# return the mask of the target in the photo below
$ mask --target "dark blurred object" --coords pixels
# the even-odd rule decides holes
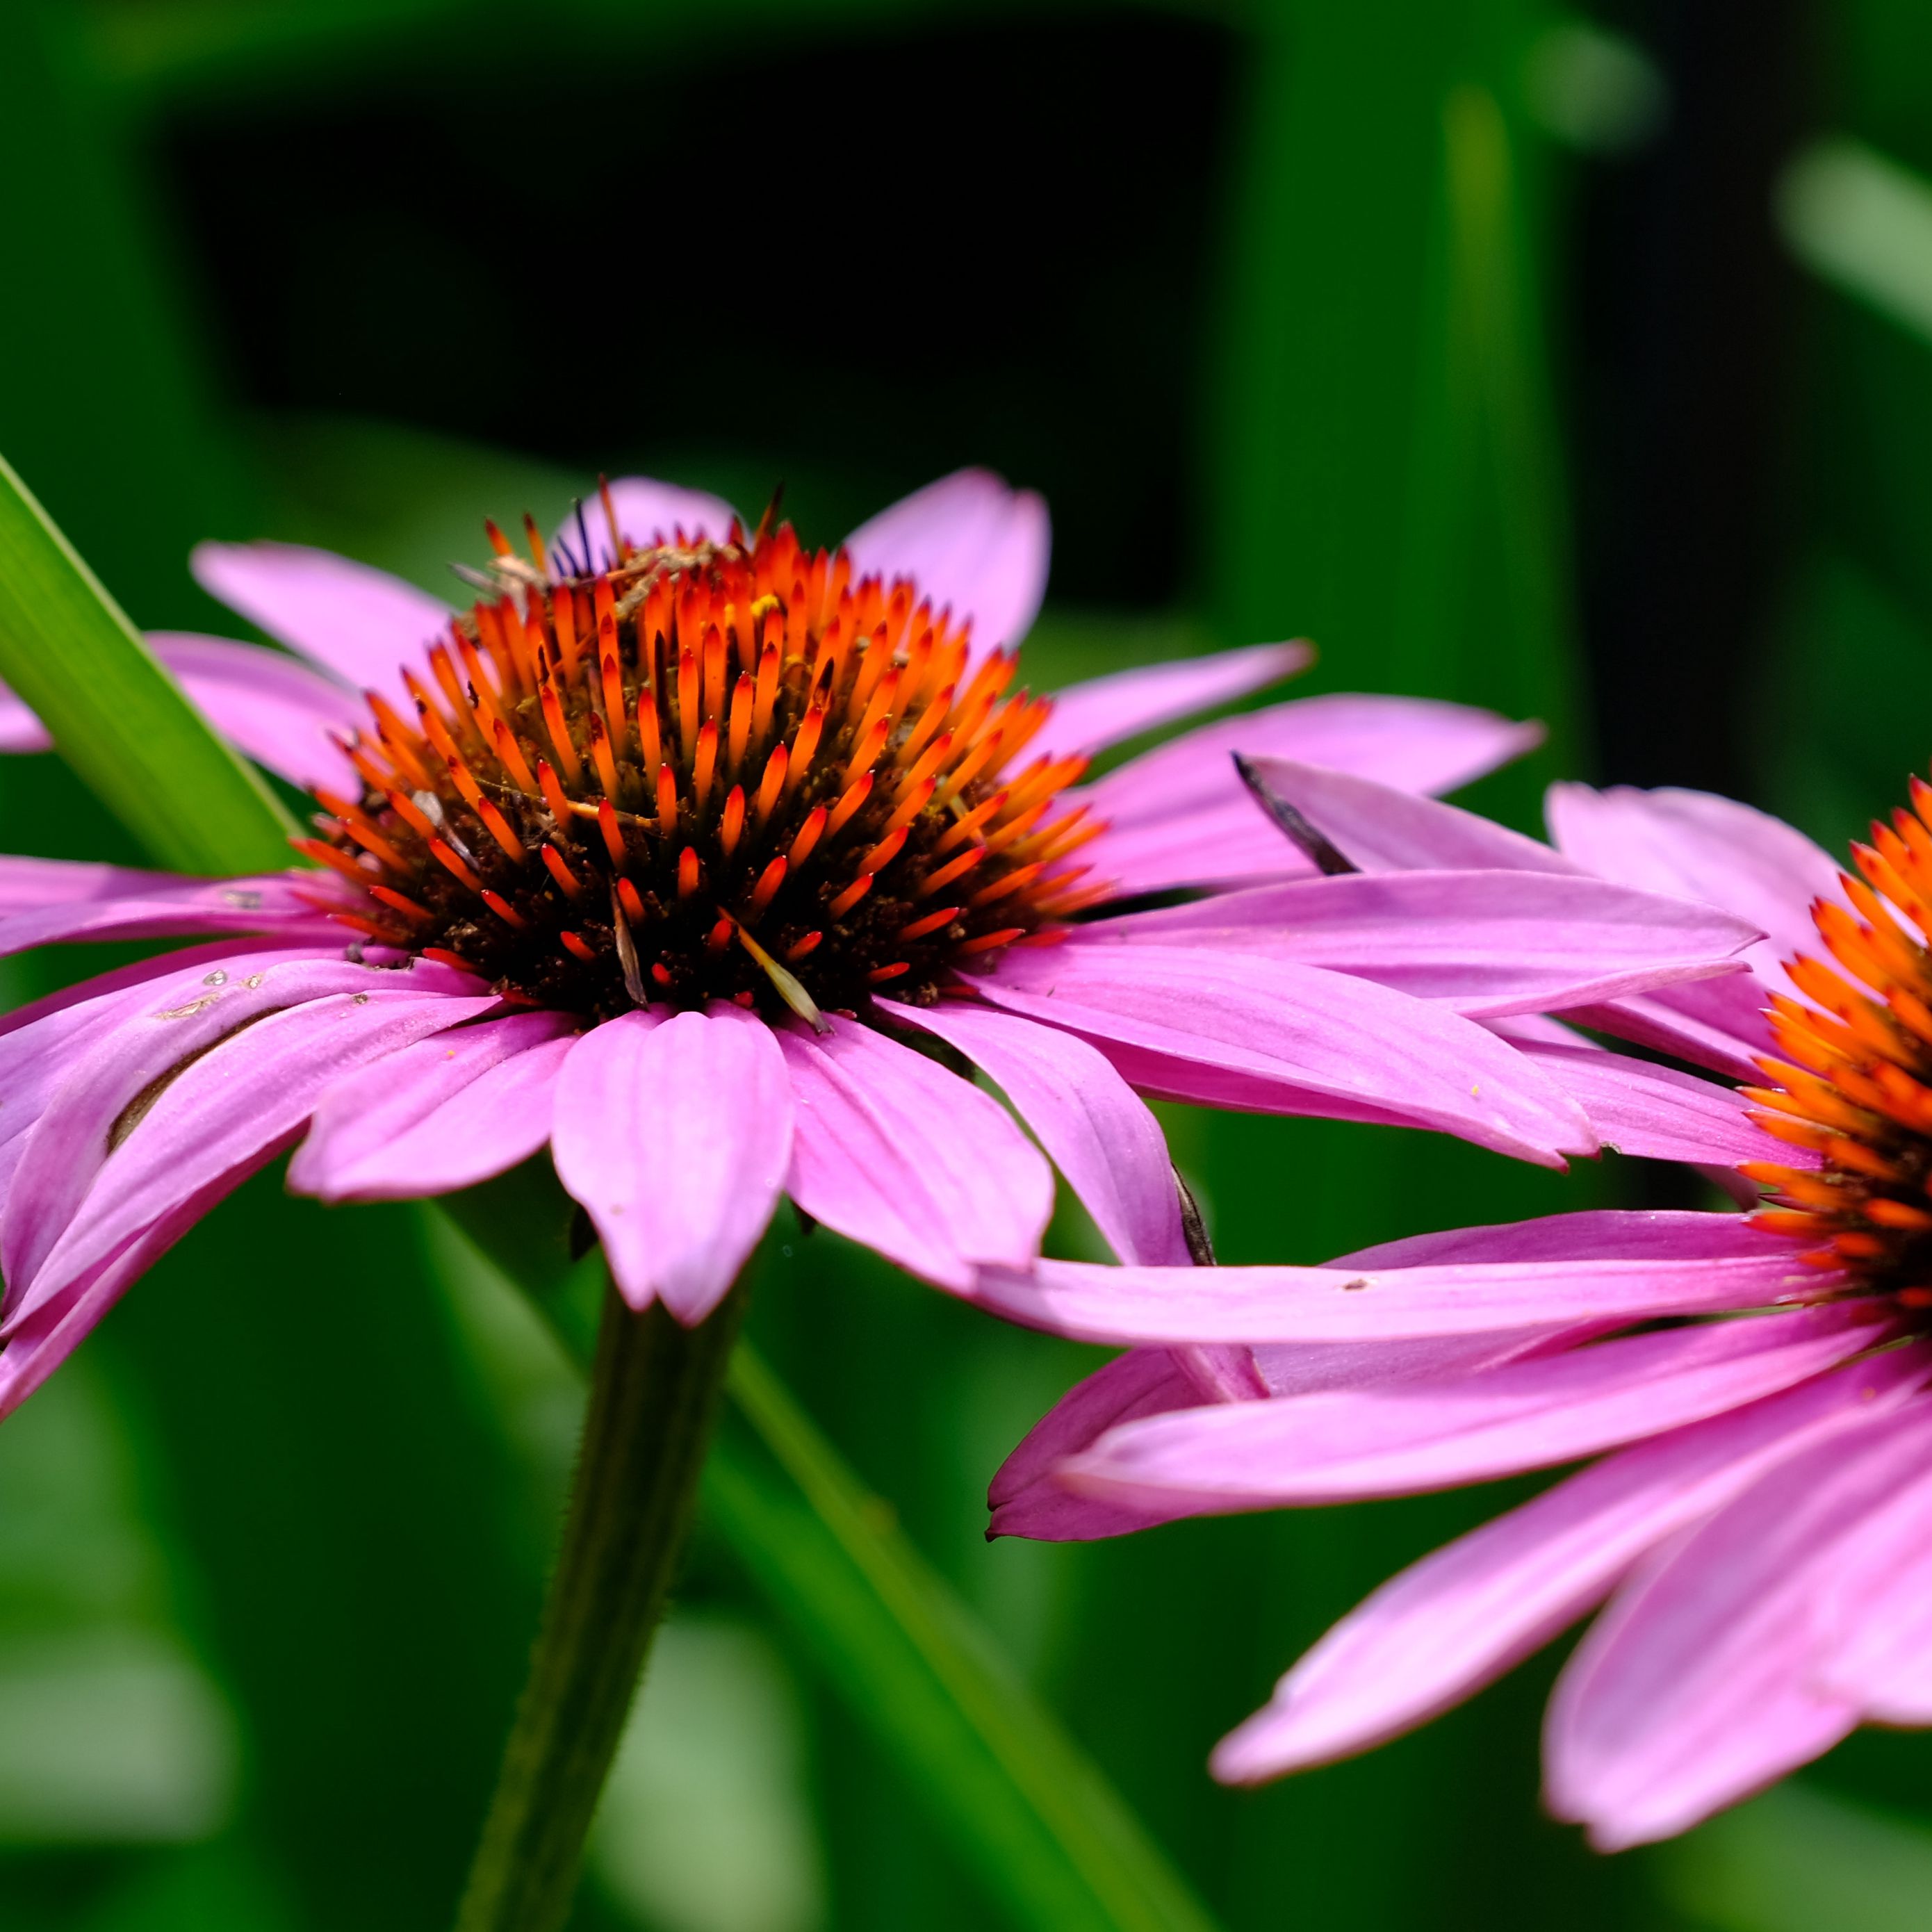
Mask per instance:
[[[1055,595],[1146,606],[1172,603],[1180,584],[1201,314],[1232,47],[1228,34],[1197,21],[1114,14],[1086,20],[952,25],[830,45],[777,35],[681,46],[647,62],[554,63],[534,44],[509,88],[463,57],[391,67],[380,84],[235,106],[169,130],[164,148],[175,203],[233,393],[254,408],[376,416],[522,449],[592,474],[612,464],[766,466],[746,495],[828,469],[844,497],[820,540],[957,463],[962,449],[1047,495],[1056,518]]]
[[[1798,279],[1772,224],[1772,184],[1806,127],[1812,48],[1810,8],[1802,0],[1641,0],[1625,21],[1659,64],[1669,102],[1657,138],[1640,150],[1587,170],[1572,305],[1576,334],[1579,580],[1604,780],[1643,784],[1677,784],[1746,795],[1753,789],[1746,692],[1762,665],[1792,531],[1790,378]]]

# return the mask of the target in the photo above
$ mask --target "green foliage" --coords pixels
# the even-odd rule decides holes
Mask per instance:
[[[142,845],[164,866],[190,873],[243,873],[279,868],[288,862],[287,834],[294,829],[262,780],[201,720],[122,613],[10,467],[0,458],[0,673],[46,724],[65,760]]]

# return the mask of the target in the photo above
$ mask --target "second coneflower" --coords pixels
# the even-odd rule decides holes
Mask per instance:
[[[1405,864],[1463,863],[1474,844],[1501,865],[1592,869],[1628,883],[1716,898],[1785,944],[1756,947],[1745,998],[1674,988],[1592,1016],[1722,1071],[1755,1073],[1742,1091],[1610,1053],[1540,1022],[1526,1042],[1547,1064],[1567,1064],[1606,1137],[1701,1163],[1768,1202],[1750,1214],[1594,1213],[1414,1238],[1314,1269],[1222,1269],[1210,1292],[1195,1275],[1043,1264],[1034,1276],[982,1285],[1004,1312],[1142,1346],[1082,1384],[1037,1428],[994,1485],[995,1531],[1052,1538],[1106,1534],[1181,1515],[1414,1493],[1610,1454],[1538,1498],[1421,1561],[1342,1620],[1215,1754],[1223,1779],[1254,1782],[1358,1751],[1426,1720],[1610,1598],[1559,1678],[1545,1736],[1550,1803],[1610,1849],[1676,1832],[1826,1750],[1860,1723],[1932,1721],[1932,790],[1922,785],[1842,874],[1792,828],[1732,802],[1692,793],[1556,791],[1553,852],[1452,811],[1290,771],[1277,776],[1338,842]]]

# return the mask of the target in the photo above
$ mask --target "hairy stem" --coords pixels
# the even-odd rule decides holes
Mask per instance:
[[[686,1330],[659,1305],[638,1315],[608,1291],[592,1366],[592,1388],[562,1543],[530,1667],[457,1922],[457,1932],[556,1932],[568,1914],[587,1834],[684,1542],[744,1298],[742,1283],[704,1324]]]

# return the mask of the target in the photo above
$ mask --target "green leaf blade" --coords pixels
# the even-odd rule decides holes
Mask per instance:
[[[0,675],[44,722],[63,758],[159,864],[183,873],[220,874],[278,869],[290,863],[287,838],[296,827],[262,779],[226,746],[192,706],[116,604],[4,458],[0,458]]]
[[[920,1780],[936,1811],[1022,1923],[1048,1932],[1214,1932],[1214,1922],[1109,1785],[1013,1673],[982,1628],[920,1556],[754,1351],[741,1343],[728,1377],[727,1394],[797,1492],[791,1505],[726,1438],[714,1453],[703,1490],[706,1508],[878,1738]]]

